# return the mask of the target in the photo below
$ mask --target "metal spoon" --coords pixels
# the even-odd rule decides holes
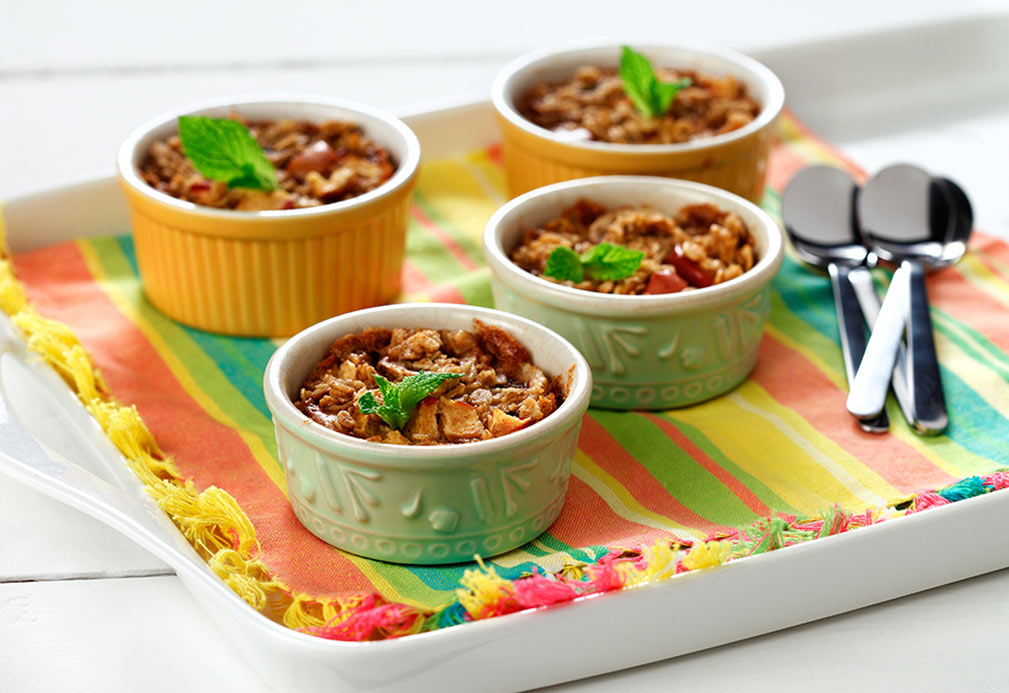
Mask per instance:
[[[852,382],[866,347],[866,342],[861,311],[850,281],[850,274],[866,263],[870,253],[863,243],[854,220],[855,181],[844,171],[830,166],[813,166],[800,171],[789,183],[782,197],[782,212],[785,228],[799,257],[808,264],[827,271],[831,279],[840,334],[843,357],[848,383]],[[868,416],[857,417],[863,430],[871,432],[883,432],[889,429],[889,420],[885,411],[881,410]]]
[[[901,164],[883,169],[866,184],[858,198],[857,208],[860,224],[872,251],[884,260],[902,263],[892,281],[883,304],[879,321],[871,336],[847,400],[848,410],[858,416],[865,416],[882,409],[891,372],[906,319],[908,342],[908,377],[915,421],[921,432],[936,433],[944,429],[948,420],[936,355],[924,279],[925,269],[945,266],[960,259],[966,247],[965,240],[957,238],[957,205],[952,187],[917,167]]]
[[[967,195],[954,181],[946,178],[936,179],[948,187],[955,205],[955,236],[947,246],[951,253],[951,258],[962,256],[973,227],[973,211]],[[916,419],[907,379],[906,354],[906,345],[901,341],[898,346],[896,364],[892,372],[891,384],[906,420],[919,433],[929,435],[940,432],[927,429],[926,425]],[[857,268],[851,272],[849,279],[857,297],[870,331],[874,329],[881,306],[881,302],[870,274],[866,268]],[[960,249],[956,243],[962,243],[964,247]]]

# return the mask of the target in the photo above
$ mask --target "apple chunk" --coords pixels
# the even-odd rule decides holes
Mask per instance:
[[[420,443],[441,443],[437,417],[439,406],[438,400],[432,397],[427,397],[418,405],[406,426],[404,431],[411,440]]]
[[[454,443],[480,440],[484,438],[485,429],[480,419],[478,412],[474,406],[465,402],[449,400],[441,397],[440,406],[442,432],[449,441]]]
[[[491,413],[491,419],[489,429],[492,435],[496,437],[509,434],[525,427],[530,423],[531,419],[527,418],[523,419],[507,414],[498,409],[493,409]]]

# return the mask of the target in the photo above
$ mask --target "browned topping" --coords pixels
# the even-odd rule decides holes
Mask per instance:
[[[287,119],[275,121],[248,121],[232,116],[247,126],[277,170],[280,190],[266,191],[227,187],[227,183],[205,179],[185,156],[178,134],[154,143],[140,168],[140,176],[154,188],[171,196],[204,206],[251,211],[310,207],[347,200],[373,190],[388,180],[397,168],[387,150],[365,137],[360,127],[352,123],[334,120],[318,124]]]
[[[655,144],[678,143],[733,131],[749,123],[759,114],[760,106],[748,95],[746,87],[732,76],[721,78],[690,70],[656,69],[659,80],[673,82],[685,77],[690,79],[692,85],[677,92],[668,115],[656,118],[646,118],[637,111],[625,93],[621,79],[615,70],[587,66],[579,68],[571,79],[562,83],[540,83],[528,90],[519,104],[519,110],[525,118],[544,128],[569,135],[574,140],[580,139],[623,144]]]
[[[325,357],[314,368],[302,388],[296,406],[311,419],[335,431],[376,442],[423,445],[472,442],[506,435],[539,421],[557,409],[565,399],[559,378],[550,378],[531,362],[528,351],[504,329],[474,320],[475,330],[392,329],[374,328],[340,338],[332,344]],[[374,377],[377,373],[395,384],[421,371],[436,373],[462,373],[462,378],[447,380],[418,405],[401,431],[393,430],[376,414],[362,414],[357,403],[366,391],[380,397]]]
[[[477,339],[481,347],[492,355],[497,361],[499,370],[506,375],[510,376],[518,372],[524,364],[530,361],[528,350],[504,330],[494,325],[486,325],[478,320],[474,320],[477,327]]]
[[[618,294],[662,294],[694,289],[724,282],[737,277],[753,267],[756,259],[754,242],[745,224],[737,214],[722,211],[710,204],[691,205],[682,208],[674,218],[648,208],[621,207],[610,210],[591,200],[582,199],[555,218],[525,232],[522,243],[512,251],[510,257],[521,268],[545,279],[584,290]],[[579,283],[563,282],[543,275],[547,259],[556,247],[565,246],[581,254],[604,242],[644,252],[645,256],[634,275],[618,281],[607,281],[588,278]]]

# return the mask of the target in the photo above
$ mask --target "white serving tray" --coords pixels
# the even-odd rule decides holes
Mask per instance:
[[[676,656],[833,615],[1009,566],[1009,533],[977,530],[1009,526],[1009,494],[1000,491],[848,533],[741,560],[712,570],[684,574],[668,581],[397,640],[371,643],[332,642],[294,632],[268,621],[225,590],[207,587],[209,571],[178,575],[249,662],[277,691],[518,690],[574,679]],[[979,115],[970,105],[985,103],[986,129],[993,118],[1009,127],[1009,70],[991,69],[1008,63],[1009,43],[993,39],[1009,35],[1009,17],[998,17],[778,49],[756,55],[782,76],[795,113],[824,134],[850,142],[849,151],[866,152],[871,167],[873,155],[891,151],[871,126],[878,117],[888,137],[923,147],[948,135],[948,126]],[[113,178],[100,178],[20,197],[3,208],[10,248],[22,251],[79,237],[128,231],[126,209]],[[54,419],[69,424],[59,435],[71,435],[87,449],[87,458],[107,463],[90,469],[147,502],[137,481],[125,470],[117,453],[53,371],[35,362],[22,367],[16,348],[0,364],[0,380],[19,411],[37,410],[41,390]],[[406,117],[430,159],[488,145],[497,137],[489,104],[479,102],[427,110]],[[974,197],[980,218],[1009,219],[1003,198]],[[956,78],[965,99],[935,100],[935,83]],[[35,487],[89,513],[72,494]],[[949,164],[923,159],[923,149],[910,155],[936,170],[949,170]],[[167,521],[156,528],[175,544],[181,536]],[[0,341],[14,332],[6,318],[0,318]],[[983,188],[961,173],[957,177],[973,192]],[[33,431],[44,440],[53,433],[36,424]],[[917,115],[927,100],[928,116]],[[900,99],[892,98],[897,83]]]

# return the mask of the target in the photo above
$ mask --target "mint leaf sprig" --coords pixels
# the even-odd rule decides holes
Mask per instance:
[[[358,400],[359,411],[364,414],[376,414],[393,429],[400,430],[407,422],[418,404],[435,390],[446,380],[452,378],[460,378],[463,374],[453,373],[432,373],[421,371],[416,374],[404,378],[397,384],[393,384],[376,372],[374,379],[382,396],[382,404],[379,403],[372,392],[366,392]]]
[[[604,242],[597,245],[580,255],[567,246],[559,246],[552,251],[545,265],[543,274],[556,279],[578,283],[584,280],[586,276],[592,279],[603,281],[618,281],[631,276],[636,272],[644,257],[644,252]]]
[[[225,182],[229,188],[244,188],[267,191],[279,189],[276,169],[268,159],[258,143],[245,126],[231,118],[212,118],[200,116],[180,116],[178,120],[179,133],[184,153],[199,173],[208,179]]]
[[[683,78],[674,82],[663,82],[659,80],[650,61],[646,57],[627,46],[622,46],[619,74],[623,83],[624,91],[635,107],[645,118],[655,118],[667,113],[677,93],[682,89],[690,86],[692,82],[689,78]]]

